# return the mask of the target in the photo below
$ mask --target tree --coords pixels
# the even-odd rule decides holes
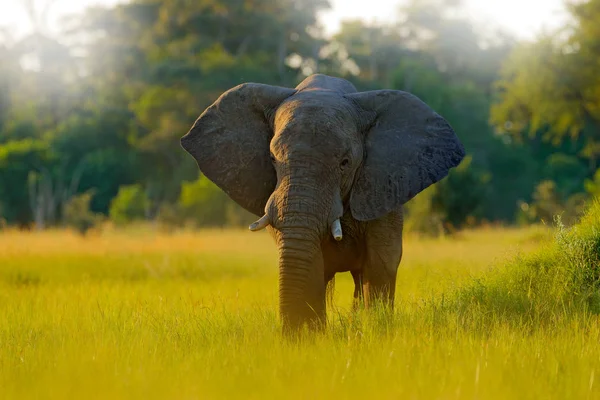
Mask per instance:
[[[568,139],[584,138],[585,145],[580,154],[588,160],[591,171],[595,170],[600,150],[600,77],[597,73],[597,67],[600,62],[600,39],[597,22],[600,18],[600,0],[589,0],[585,2],[570,4],[569,8],[575,24],[552,36],[543,36],[533,43],[523,44],[516,48],[507,61],[502,71],[502,79],[498,82],[499,99],[492,109],[492,121],[498,130],[519,140],[526,137],[533,138],[540,134],[542,139],[557,145]]]
[[[25,228],[32,220],[32,212],[30,205],[28,191],[28,180],[31,171],[41,171],[42,167],[51,161],[51,153],[46,143],[30,139],[18,141],[13,141],[0,145],[0,217],[11,224],[17,224]]]
[[[137,184],[120,187],[118,194],[117,194],[111,202],[109,215],[111,220],[118,225],[123,225],[137,220],[141,220],[146,217],[148,208],[148,199],[141,185]]]
[[[324,38],[317,19],[318,12],[328,7],[327,0],[163,0],[133,0],[110,7],[94,7],[67,22],[61,35],[50,35],[44,24],[44,13],[29,7],[36,31],[19,41],[0,30],[0,152],[5,162],[0,164],[0,213],[13,224],[44,226],[63,225],[67,204],[87,201],[92,213],[108,213],[121,188],[134,185],[144,198],[144,218],[180,221],[180,213],[197,209],[192,197],[197,197],[204,211],[214,206],[217,217],[206,216],[201,224],[242,223],[246,217],[230,201],[219,203],[218,190],[201,177],[193,160],[180,148],[179,141],[201,112],[226,90],[242,82],[252,81],[293,87],[309,73],[321,72],[350,79],[359,90],[394,89],[413,92],[449,121],[468,150],[470,163],[422,197],[421,211],[434,214],[433,225],[449,221],[458,227],[472,218],[513,222],[519,203],[531,203],[535,187],[544,181],[553,181],[562,206],[583,193],[584,183],[595,171],[598,136],[598,53],[598,0],[590,0],[570,7],[576,22],[566,36],[543,37],[534,44],[520,44],[513,52],[514,40],[502,32],[486,32],[460,14],[461,0],[413,0],[400,4],[397,20],[383,25],[347,20],[333,38]],[[52,4],[54,0],[22,0],[27,4]],[[495,85],[501,66],[510,53],[499,84]]]

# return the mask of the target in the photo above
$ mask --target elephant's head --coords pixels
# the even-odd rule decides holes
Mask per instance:
[[[342,240],[343,234],[339,219],[347,209],[357,221],[367,221],[379,218],[396,209],[425,188],[446,176],[450,168],[457,166],[464,156],[464,150],[449,124],[419,99],[406,92],[391,90],[357,92],[352,84],[342,79],[313,74],[295,89],[250,83],[240,85],[226,92],[200,116],[191,129],[182,139],[182,145],[196,160],[201,171],[240,205],[261,218],[249,228],[256,230],[270,225],[280,251],[280,311],[284,327],[294,328],[308,321],[320,320],[325,315],[322,240]]]

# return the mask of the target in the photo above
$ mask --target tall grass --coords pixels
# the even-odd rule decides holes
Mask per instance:
[[[287,398],[536,399],[600,398],[596,374],[600,371],[600,322],[598,318],[597,273],[600,230],[600,209],[596,204],[580,224],[571,229],[490,229],[467,231],[452,238],[433,239],[408,237],[405,243],[405,256],[399,271],[396,308],[392,316],[384,310],[350,312],[352,281],[346,274],[336,278],[335,305],[329,311],[330,322],[326,332],[294,343],[282,339],[277,314],[277,267],[275,247],[267,235],[235,231],[180,232],[169,236],[141,230],[107,232],[84,238],[62,231],[26,234],[12,231],[0,236],[0,398],[166,398],[189,399],[222,398]]]
[[[483,308],[489,316],[500,317],[505,320],[522,320],[526,318],[539,324],[550,323],[555,315],[566,314],[591,313],[596,314],[600,312],[600,203],[593,203],[579,223],[570,229],[565,228],[560,219],[556,218],[556,227],[553,240],[547,242],[535,252],[515,257],[481,278],[466,284],[457,292],[452,306],[456,307],[464,313],[472,313],[474,309]]]

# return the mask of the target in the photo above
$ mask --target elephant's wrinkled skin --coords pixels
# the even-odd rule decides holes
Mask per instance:
[[[367,307],[377,299],[393,306],[396,273],[402,253],[403,204],[425,188],[446,176],[450,168],[457,166],[464,157],[464,148],[447,122],[417,98],[405,92],[390,90],[358,92],[348,80],[313,74],[294,89],[251,83],[240,85],[226,92],[202,114],[181,141],[182,145],[196,160],[201,171],[243,207],[262,218],[250,227],[255,230],[268,226],[279,248],[280,313],[285,331],[294,331],[305,323],[321,327],[325,321],[325,286],[337,272],[351,271],[356,286],[355,299],[363,298]]]

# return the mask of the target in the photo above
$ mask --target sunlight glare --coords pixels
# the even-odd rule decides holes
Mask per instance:
[[[477,27],[499,27],[507,30],[522,39],[532,39],[543,28],[554,28],[564,21],[564,8],[562,0],[464,0],[464,14],[472,20]],[[327,34],[331,34],[339,30],[341,20],[361,18],[370,22],[374,21],[385,22],[393,20],[397,17],[399,5],[406,4],[406,1],[398,0],[370,0],[366,2],[362,0],[331,0],[332,10],[322,13],[322,20]]]
[[[46,22],[46,27],[52,32],[60,32],[61,28],[61,18],[80,13],[90,6],[111,6],[123,1],[121,0],[80,0],[76,1],[68,0],[32,0],[36,10],[36,13],[41,14],[42,10],[49,4]],[[0,14],[0,28],[8,28],[12,37],[19,37],[30,32],[33,28],[32,22],[22,1],[18,0],[3,0]]]
[[[555,28],[565,21],[564,5],[562,0],[464,0],[464,14],[472,20],[477,27],[499,27],[507,30],[522,39],[533,39],[543,28]],[[366,2],[362,0],[330,0],[332,8],[321,14],[321,20],[327,35],[335,33],[339,28],[342,20],[361,18],[369,22],[377,21],[382,22],[388,22],[397,18],[399,5],[405,4],[405,0],[370,0]],[[123,0],[80,0],[76,2],[69,0],[56,0],[52,5],[48,17],[48,26],[52,32],[60,32],[60,19],[64,16],[82,12],[87,7],[96,5],[111,6]],[[23,35],[32,29],[32,24],[22,4],[14,0],[2,5],[2,11],[0,15],[0,27],[9,27],[14,36]],[[34,0],[35,4],[40,8],[50,0]]]

